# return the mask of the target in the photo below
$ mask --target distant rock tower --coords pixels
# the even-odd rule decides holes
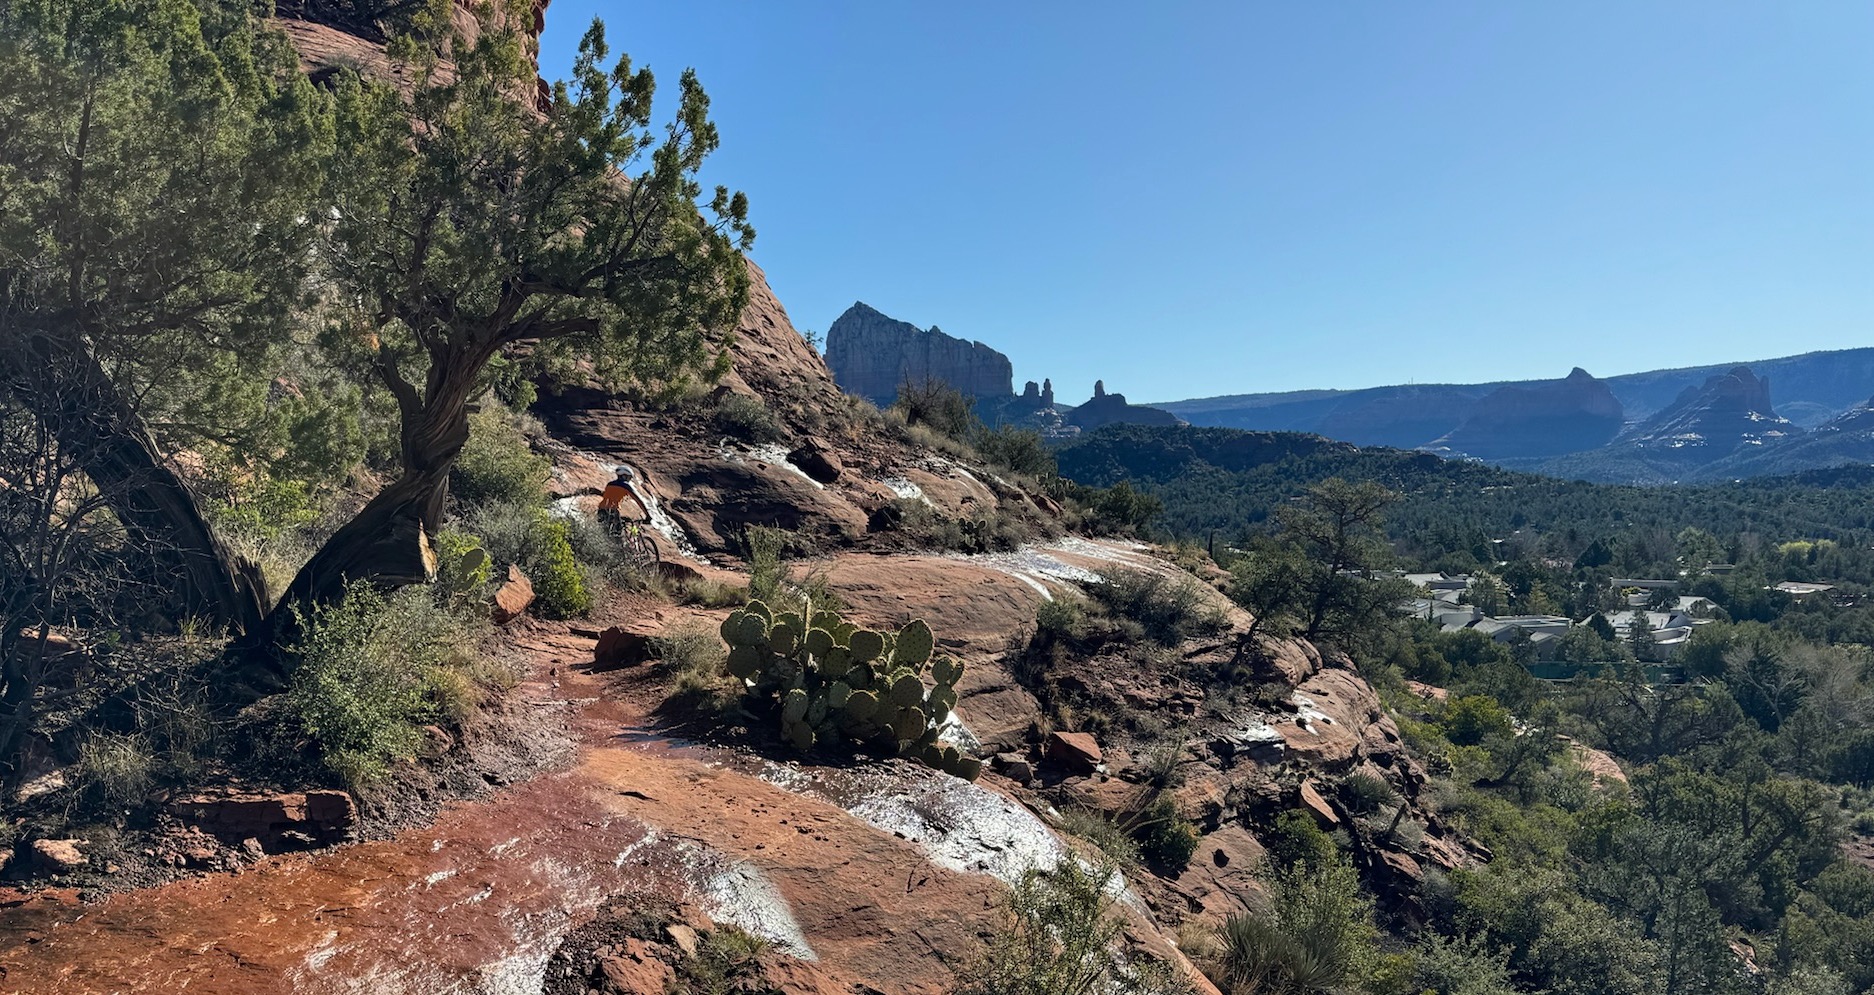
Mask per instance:
[[[1053,408],[1055,402],[1055,393],[1051,383],[1051,379],[1044,379],[1041,389],[1041,401],[1043,407]]]
[[[1093,397],[1097,400],[1106,396],[1106,392],[1104,387],[1103,380],[1096,380],[1093,391]]]

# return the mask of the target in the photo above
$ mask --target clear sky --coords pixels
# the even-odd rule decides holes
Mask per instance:
[[[1052,376],[1064,402],[1085,399],[1095,378],[1139,401],[1292,389],[1564,376],[1576,364],[1600,375],[1874,344],[1874,3],[1850,3],[1060,2],[737,0],[552,1],[542,71],[557,76],[595,12],[606,18],[613,47],[652,67],[671,93],[683,67],[699,70],[724,140],[706,178],[748,191],[759,236],[754,251],[797,327],[822,331],[853,301],[1003,350],[1021,381]]]

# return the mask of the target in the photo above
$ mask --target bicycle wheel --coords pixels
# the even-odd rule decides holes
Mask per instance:
[[[634,529],[625,537],[624,546],[628,558],[638,570],[643,571],[653,568],[660,562],[660,555],[654,542],[648,534],[640,529]]]

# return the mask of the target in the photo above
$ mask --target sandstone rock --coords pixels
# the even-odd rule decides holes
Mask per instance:
[[[53,873],[69,873],[84,867],[89,861],[82,851],[83,840],[75,839],[41,839],[31,842],[30,848],[36,863],[44,869]]]
[[[993,762],[996,769],[1006,777],[1018,783],[1026,784],[1033,780],[1034,776],[1032,766],[1024,755],[1015,753],[1003,753],[995,756]]]
[[[1300,784],[1299,794],[1301,807],[1315,817],[1316,821],[1325,829],[1331,829],[1339,825],[1340,819],[1337,813],[1316,788],[1313,779],[1307,779]]]
[[[419,749],[419,755],[426,759],[437,759],[447,754],[455,746],[455,740],[447,731],[436,725],[427,725],[422,728],[423,742]]]
[[[666,927],[666,932],[673,944],[686,956],[694,957],[697,953],[699,944],[699,938],[695,929],[688,925],[681,923],[675,923]]]
[[[535,592],[530,580],[517,566],[509,564],[506,580],[495,593],[491,613],[494,623],[506,624],[524,613],[535,599]]]
[[[928,331],[890,317],[860,302],[853,305],[835,321],[826,334],[826,362],[843,391],[871,399],[882,407],[895,401],[899,385],[938,379],[973,397],[1000,398],[1013,395],[1012,365],[1007,357],[986,345],[949,336],[933,325]]]
[[[822,484],[831,484],[839,479],[845,468],[836,451],[821,439],[811,437],[787,454],[788,462],[798,467],[812,479]]]
[[[1050,734],[1046,746],[1045,755],[1048,760],[1074,773],[1087,774],[1094,773],[1104,761],[1104,756],[1094,736],[1088,733],[1070,732],[1055,732]]]
[[[670,983],[675,980],[674,972],[645,941],[630,937],[624,944],[619,956],[603,958],[599,964],[600,974],[607,987],[600,990],[610,993],[660,993],[666,991]]]
[[[618,626],[612,626],[600,632],[594,650],[594,665],[606,669],[636,665],[651,658],[651,634],[631,630]]]
[[[248,838],[275,839],[289,832],[300,832],[319,838],[331,838],[351,829],[357,822],[356,803],[347,792],[334,790],[315,790],[302,793],[259,794],[238,793],[196,795],[172,801],[167,807],[170,814],[186,824],[225,840],[236,841]]]

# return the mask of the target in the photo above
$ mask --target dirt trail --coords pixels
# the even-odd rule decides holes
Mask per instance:
[[[643,707],[644,675],[584,673],[591,643],[556,631],[516,634],[536,661],[533,676],[517,693],[538,708],[569,708],[583,745],[574,767],[503,790],[490,799],[453,804],[428,828],[311,855],[273,857],[240,874],[210,876],[122,894],[85,906],[48,900],[0,910],[0,993],[183,992],[223,995],[275,993],[532,993],[558,940],[612,895],[650,890],[688,900],[815,963],[800,975],[801,991],[847,991],[856,983],[891,992],[942,991],[957,960],[973,950],[1016,857],[1056,846],[1043,824],[1002,795],[908,764],[850,768],[807,767],[665,740]],[[977,591],[999,602],[1032,589],[1004,573],[976,568]],[[1040,598],[1014,597],[1006,607],[1028,612]]]

